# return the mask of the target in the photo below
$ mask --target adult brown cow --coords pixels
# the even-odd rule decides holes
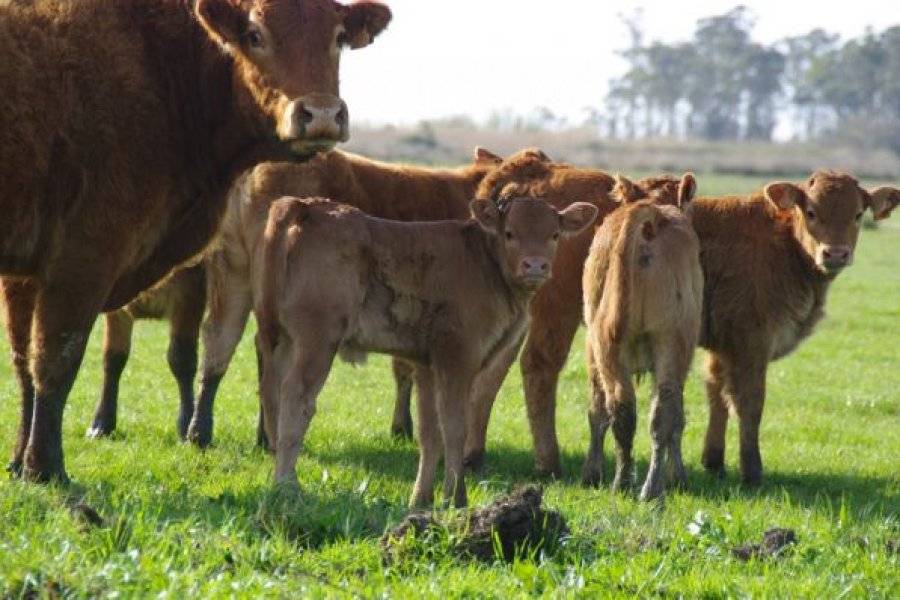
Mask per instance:
[[[0,8],[0,181],[0,274],[17,279],[6,281],[8,321],[15,360],[24,392],[22,421],[11,467],[33,481],[66,480],[61,437],[63,408],[78,369],[90,329],[99,311],[119,308],[204,247],[219,224],[228,187],[241,171],[264,159],[313,153],[347,138],[347,109],[337,94],[340,47],[363,47],[388,24],[390,10],[372,1],[343,6],[331,0],[136,0],[125,2],[86,0],[78,2],[36,2],[33,6]]]
[[[374,218],[348,206],[325,201],[287,198],[272,204],[257,261],[266,267],[253,271],[254,303],[259,322],[259,343],[263,367],[262,394],[266,431],[276,452],[276,482],[297,484],[296,459],[316,408],[316,400],[338,351],[344,358],[357,359],[366,352],[383,352],[416,362],[419,391],[419,468],[410,505],[431,506],[436,466],[444,449],[444,499],[461,508],[467,501],[463,464],[466,413],[476,380],[511,346],[517,347],[528,320],[528,304],[535,291],[550,277],[552,260],[560,237],[579,233],[592,223],[598,210],[588,203],[572,203],[562,212],[535,198],[511,198],[499,203],[483,199],[472,201],[473,220],[405,223]]]
[[[561,243],[553,265],[553,277],[538,293],[531,304],[531,322],[520,361],[526,405],[536,453],[536,470],[542,474],[562,476],[555,424],[556,387],[559,374],[565,363],[576,331],[582,320],[582,270],[593,236],[587,232]],[[593,203],[599,210],[598,224],[619,205],[612,197],[617,181],[602,170],[577,168],[567,164],[552,162],[542,151],[531,149],[509,157],[483,180],[478,191],[479,198],[501,197],[505,194],[533,194],[542,197],[559,209],[574,198]],[[509,366],[518,354],[512,351],[504,368],[497,368],[494,381],[486,380],[473,398],[466,444],[466,464],[476,469],[483,463],[488,423],[492,405]],[[639,181],[627,194],[634,199],[650,198],[661,204],[677,204],[681,180],[670,177],[657,177]]]
[[[784,182],[773,183],[749,197],[703,198],[694,202],[692,220],[701,243],[701,263],[704,274],[704,314],[700,345],[710,351],[707,387],[710,413],[702,460],[706,469],[721,474],[724,470],[725,433],[730,406],[739,419],[741,476],[745,484],[760,484],[763,470],[759,444],[759,429],[765,397],[767,364],[792,352],[812,331],[823,315],[827,292],[837,275],[852,262],[864,211],[871,210],[877,220],[887,218],[900,201],[900,189],[883,187],[868,193],[848,174],[819,170],[801,185]]]
[[[373,216],[400,221],[458,219],[468,218],[468,206],[480,181],[502,160],[486,150],[476,149],[473,163],[457,169],[437,169],[385,163],[338,151],[324,153],[305,164],[271,163],[260,165],[232,189],[218,247],[206,260],[210,293],[210,311],[203,328],[204,353],[201,368],[201,387],[188,435],[192,441],[202,447],[210,443],[212,437],[213,403],[217,389],[243,332],[253,304],[250,282],[253,272],[261,267],[255,263],[253,251],[261,242],[269,206],[282,196],[325,197],[354,206]],[[410,383],[401,380],[401,386],[406,386],[405,413],[395,415],[395,429],[411,432],[408,398]]]

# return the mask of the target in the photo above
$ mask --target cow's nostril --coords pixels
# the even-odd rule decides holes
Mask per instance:
[[[343,126],[347,124],[349,120],[348,110],[346,104],[342,104],[342,105],[335,117],[336,122],[339,126]]]
[[[304,124],[310,124],[314,120],[314,116],[312,112],[308,110],[305,106],[301,106],[299,111],[299,116],[301,120]]]

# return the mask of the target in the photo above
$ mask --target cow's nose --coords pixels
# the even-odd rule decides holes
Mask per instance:
[[[333,145],[338,142],[343,142],[349,140],[349,115],[346,103],[341,99],[333,95],[316,93],[308,95],[290,102],[287,107],[283,119],[283,125],[278,129],[282,139],[291,142],[310,142],[316,144]]]
[[[834,268],[847,266],[850,262],[852,257],[852,250],[847,246],[827,246],[823,248],[822,255],[824,265],[829,268]]]
[[[522,260],[521,265],[521,271],[524,277],[545,277],[549,275],[550,267],[550,262],[546,258],[538,257],[527,257]]]

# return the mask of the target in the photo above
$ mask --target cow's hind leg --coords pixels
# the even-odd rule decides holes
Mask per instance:
[[[392,362],[396,393],[396,397],[392,422],[390,430],[392,436],[404,439],[413,439],[413,423],[410,409],[413,386],[413,378],[414,368],[408,362],[395,358]]]
[[[720,477],[724,475],[725,469],[724,464],[726,435],[729,412],[724,393],[725,379],[728,373],[727,367],[722,358],[711,352],[708,359],[708,372],[706,386],[709,408],[709,419],[702,456],[702,463],[706,470]]]
[[[87,437],[95,439],[110,435],[116,428],[117,420],[117,406],[121,376],[127,363],[130,352],[134,319],[125,309],[105,314],[105,323],[103,353],[104,376],[100,398],[91,424],[86,433]]]
[[[604,445],[606,434],[610,424],[610,418],[607,408],[607,403],[598,367],[594,358],[592,343],[588,341],[586,350],[587,356],[590,391],[591,396],[588,416],[590,435],[590,445],[582,469],[582,480],[585,485],[596,486],[602,484],[604,467]]]
[[[600,367],[602,380],[607,402],[607,410],[616,445],[616,466],[612,489],[616,491],[624,491],[631,487],[633,468],[632,448],[636,425],[636,398],[630,371],[613,352],[604,346],[600,351]]]
[[[20,417],[15,447],[8,468],[11,475],[19,477],[22,469],[25,449],[30,435],[33,414],[34,386],[29,367],[29,356],[32,324],[37,290],[35,282],[31,280],[18,280],[2,278],[1,282],[4,301],[5,319],[14,369],[17,377],[20,390]]]

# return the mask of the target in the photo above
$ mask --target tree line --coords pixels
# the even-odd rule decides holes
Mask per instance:
[[[698,21],[692,40],[677,43],[645,42],[639,13],[622,19],[630,31],[631,44],[622,54],[629,67],[623,76],[612,80],[603,111],[595,111],[593,121],[607,137],[622,139],[662,137],[716,140],[772,140],[780,114],[790,117],[793,136],[799,140],[826,140],[891,149],[900,154],[900,25],[877,32],[869,30],[859,38],[842,41],[839,36],[819,29],[769,45],[753,41],[753,15],[742,5],[725,13]]]

